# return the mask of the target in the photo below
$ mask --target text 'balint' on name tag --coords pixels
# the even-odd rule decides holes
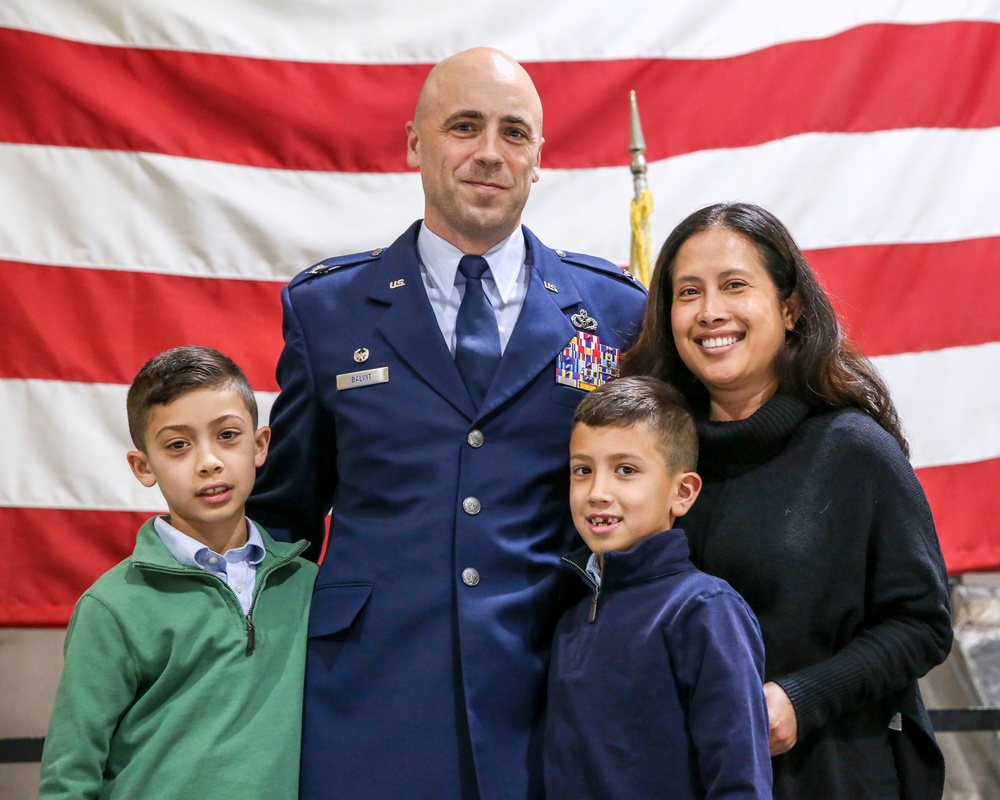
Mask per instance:
[[[336,375],[336,384],[338,390],[344,390],[362,387],[377,384],[386,383],[389,379],[389,371],[388,367],[381,367],[372,369],[348,373],[344,373]]]

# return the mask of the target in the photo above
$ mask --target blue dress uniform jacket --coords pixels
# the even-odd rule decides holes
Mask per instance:
[[[310,620],[301,790],[303,798],[518,798],[542,796],[541,747],[545,679],[552,633],[563,607],[559,557],[577,542],[567,508],[568,444],[574,409],[584,391],[555,382],[555,359],[578,333],[571,319],[585,309],[602,344],[625,349],[637,334],[645,293],[629,276],[607,261],[548,249],[524,228],[531,281],[518,320],[483,406],[475,409],[435,319],[421,279],[416,246],[419,221],[386,250],[325,261],[294,279],[282,292],[285,346],[277,370],[281,392],[272,411],[273,444],[250,505],[252,516],[280,536],[310,539],[317,556],[327,510],[333,506],[330,540],[315,589]]]

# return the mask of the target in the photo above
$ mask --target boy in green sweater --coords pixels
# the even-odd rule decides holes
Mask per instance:
[[[245,516],[244,505],[267,453],[271,430],[258,426],[257,404],[246,377],[234,362],[208,347],[181,347],[160,354],[142,366],[128,392],[127,407],[130,433],[136,449],[127,454],[133,473],[147,488],[158,484],[170,513],[150,519],[139,529],[134,554],[101,577],[79,600],[67,631],[64,666],[42,759],[40,798],[147,798],[187,800],[232,795],[247,800],[292,800],[297,797],[303,679],[308,608],[317,567],[297,556],[307,545],[278,543]]]

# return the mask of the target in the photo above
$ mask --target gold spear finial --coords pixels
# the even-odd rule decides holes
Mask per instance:
[[[645,157],[646,146],[643,134],[637,106],[635,90],[630,90],[630,135],[629,150],[632,155],[631,168],[635,185],[635,194],[637,201],[646,187],[647,161]]]
[[[651,278],[651,271],[649,260],[651,237],[651,216],[653,208],[652,195],[647,186],[647,161],[645,157],[646,148],[638,112],[635,92],[633,89],[630,93],[630,135],[629,150],[632,155],[630,168],[633,175],[635,197],[630,204],[631,234],[630,272],[648,288]]]

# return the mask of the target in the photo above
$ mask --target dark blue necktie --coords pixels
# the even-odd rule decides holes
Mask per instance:
[[[455,357],[458,369],[477,408],[481,405],[498,366],[501,356],[499,332],[495,314],[482,285],[482,276],[488,268],[488,262],[481,256],[465,255],[459,261],[459,270],[466,279],[464,295],[459,308],[456,324],[457,339]]]

